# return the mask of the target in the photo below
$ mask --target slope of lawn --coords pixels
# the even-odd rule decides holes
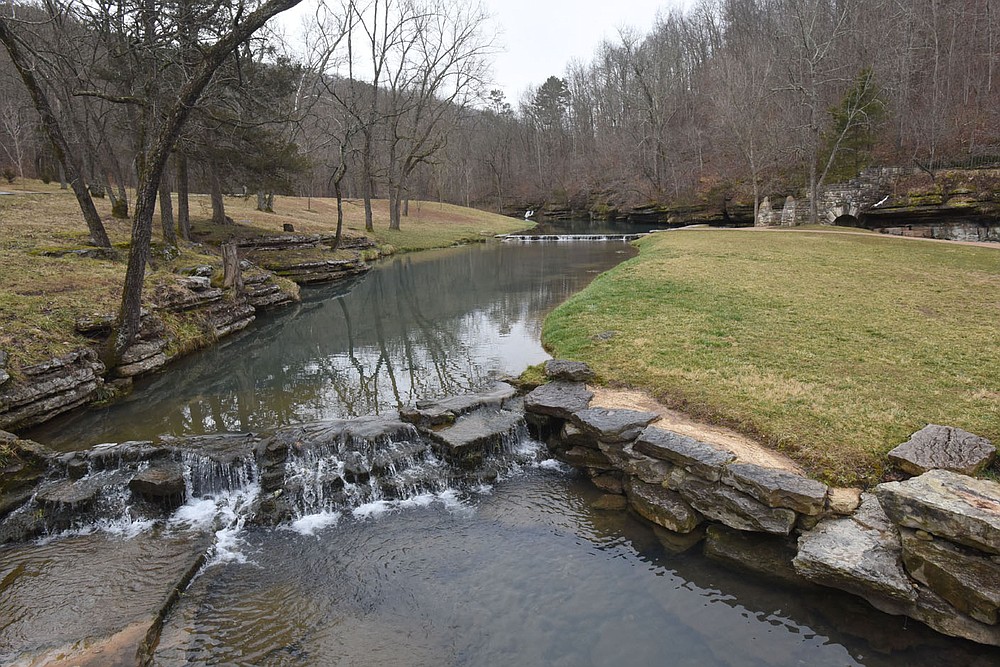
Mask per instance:
[[[12,370],[57,356],[91,343],[73,330],[79,316],[113,314],[119,305],[131,221],[112,219],[109,200],[94,199],[117,251],[118,259],[92,259],[69,254],[59,257],[47,255],[87,249],[87,231],[72,193],[36,180],[0,185],[0,190],[13,193],[0,195],[0,352],[7,352]],[[210,225],[211,205],[206,195],[192,195],[190,211],[199,244],[181,244],[178,254],[164,251],[157,214],[154,226],[154,251],[146,282],[147,300],[158,286],[173,283],[172,273],[182,267],[203,264],[219,264],[217,244],[227,237],[282,233],[283,224],[292,224],[298,233],[334,233],[336,225],[336,202],[331,199],[276,197],[274,214],[254,211],[255,198],[226,197],[226,211],[236,225],[220,227]],[[391,244],[400,250],[448,246],[525,228],[523,221],[445,204],[411,202],[410,216],[403,219],[400,232],[388,232],[388,207],[384,201],[375,201],[375,242],[383,246]],[[355,237],[364,233],[364,214],[361,202],[347,201],[344,232]]]
[[[834,483],[872,483],[883,474],[886,452],[928,422],[959,426],[1000,443],[1000,249],[861,235],[777,232],[693,231],[660,233],[639,242],[640,255],[596,279],[591,286],[554,311],[546,321],[542,338],[554,356],[588,361],[606,381],[647,389],[667,404],[713,422],[733,426],[791,455],[818,477]]]

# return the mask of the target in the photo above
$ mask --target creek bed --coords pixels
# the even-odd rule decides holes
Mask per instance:
[[[392,500],[365,494],[358,505],[313,511],[275,528],[255,526],[240,513],[259,490],[253,481],[237,489],[188,500],[165,525],[127,519],[82,527],[40,543],[0,548],[0,612],[0,659],[2,663],[79,648],[84,637],[123,635],[142,624],[192,558],[207,555],[207,563],[167,614],[153,664],[350,665],[478,665],[511,664],[594,665],[996,665],[1000,652],[935,634],[915,622],[881,614],[855,599],[832,590],[796,591],[719,568],[695,553],[671,555],[648,525],[625,513],[591,509],[599,493],[589,482],[549,458],[540,443],[524,442],[498,467],[498,479],[459,487],[431,486]],[[620,243],[475,246],[390,259],[353,285],[308,290],[301,305],[278,312],[220,347],[191,357],[140,386],[128,401],[108,408],[72,415],[26,435],[66,451],[90,449],[95,443],[229,431],[265,432],[310,421],[389,412],[419,399],[482,390],[501,376],[547,358],[538,341],[542,319],[549,309],[634,251]]]

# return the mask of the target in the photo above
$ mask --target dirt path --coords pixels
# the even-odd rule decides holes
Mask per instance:
[[[665,407],[648,394],[637,390],[613,389],[602,387],[589,387],[595,395],[590,405],[597,407],[639,410],[657,413],[662,417],[655,425],[710,444],[717,445],[734,453],[739,462],[752,463],[767,467],[782,469],[805,476],[804,470],[790,458],[772,450],[760,443],[731,429],[700,423],[677,411]]]

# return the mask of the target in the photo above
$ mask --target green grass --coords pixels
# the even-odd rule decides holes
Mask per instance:
[[[716,232],[663,233],[640,241],[640,256],[599,277],[591,286],[554,311],[544,325],[543,340],[554,356],[588,361],[606,379],[649,390],[664,402],[706,420],[735,427],[794,457],[816,476],[833,483],[872,483],[882,476],[886,452],[928,422],[959,426],[1000,443],[1000,250],[844,234]],[[618,334],[602,342],[593,335],[612,329]]]

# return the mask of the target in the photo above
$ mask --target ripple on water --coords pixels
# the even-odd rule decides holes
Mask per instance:
[[[667,557],[648,527],[620,513],[594,512],[588,506],[598,492],[573,477],[539,469],[497,486],[491,494],[475,498],[475,513],[454,513],[437,502],[361,521],[349,516],[311,537],[288,530],[249,531],[245,537],[259,567],[236,565],[208,570],[187,593],[168,622],[157,658],[161,665],[214,662],[239,664],[464,665],[527,664],[578,665],[895,665],[902,656],[911,665],[976,665],[982,654],[995,659],[996,651],[944,639],[904,621],[875,613],[856,600],[830,592],[805,593],[776,588],[718,568],[698,557]]]

